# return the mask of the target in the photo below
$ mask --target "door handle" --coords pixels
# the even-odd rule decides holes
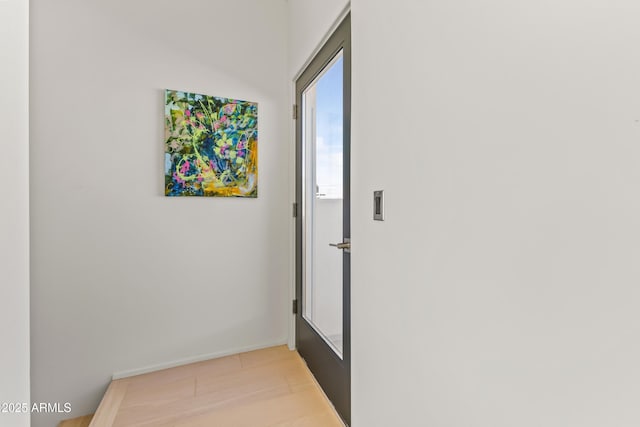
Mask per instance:
[[[335,247],[338,249],[345,250],[348,252],[350,252],[351,245],[350,240],[349,238],[346,238],[344,242],[340,243],[329,243],[330,246]]]
[[[339,249],[350,249],[350,244],[349,242],[345,242],[343,243],[330,243],[329,245],[333,247],[335,247]]]

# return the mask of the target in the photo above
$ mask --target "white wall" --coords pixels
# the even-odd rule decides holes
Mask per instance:
[[[313,245],[313,255],[315,259],[315,263],[313,283],[312,320],[327,337],[342,336],[343,327],[342,320],[343,307],[342,302],[342,278],[343,274],[342,265],[342,251],[328,245],[342,241],[343,220],[342,211],[342,199],[321,199],[315,198],[315,229]]]
[[[289,45],[288,57],[290,81],[297,75],[319,45],[345,8],[349,4],[349,0],[325,0],[321,1],[311,0],[287,0],[288,6]]]
[[[352,294],[353,336],[353,426],[546,427],[627,427],[640,425],[640,342],[637,338],[640,327],[640,194],[640,56],[635,54],[640,36],[640,3],[633,0],[454,1],[356,0],[352,2],[353,49]],[[371,220],[372,191],[385,189],[386,222]]]
[[[281,0],[192,0],[180,2],[165,0],[107,0],[87,2],[80,0],[32,0],[32,154],[33,396],[36,401],[72,402],[75,416],[94,411],[112,374],[209,354],[213,355],[285,342],[287,337],[289,265],[288,260],[288,127],[290,119],[286,54],[286,3]],[[163,197],[163,88],[171,88],[259,102],[259,199],[167,198]],[[34,416],[34,426],[52,426],[61,415]]]
[[[0,211],[0,331],[2,339],[2,349],[0,353],[0,402],[30,403],[29,354],[29,123],[28,62],[29,4],[27,0],[9,0],[0,3],[0,111],[0,198],[2,205]],[[0,427],[14,427],[29,426],[30,419],[29,414],[16,414],[0,413]]]

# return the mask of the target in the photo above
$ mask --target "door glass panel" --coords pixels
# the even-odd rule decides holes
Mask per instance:
[[[306,320],[342,359],[343,343],[343,251],[329,244],[343,242],[343,56],[341,50],[302,94],[303,151],[304,167],[302,183],[304,181],[303,198],[304,232],[303,315]]]

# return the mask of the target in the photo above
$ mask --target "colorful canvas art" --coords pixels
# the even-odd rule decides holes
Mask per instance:
[[[257,156],[258,128],[257,103],[170,90],[166,90],[165,101],[165,196],[178,196],[257,197]]]

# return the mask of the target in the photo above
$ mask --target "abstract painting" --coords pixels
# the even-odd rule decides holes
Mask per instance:
[[[258,128],[257,103],[171,90],[165,91],[165,196],[200,196],[257,198],[257,158]]]

